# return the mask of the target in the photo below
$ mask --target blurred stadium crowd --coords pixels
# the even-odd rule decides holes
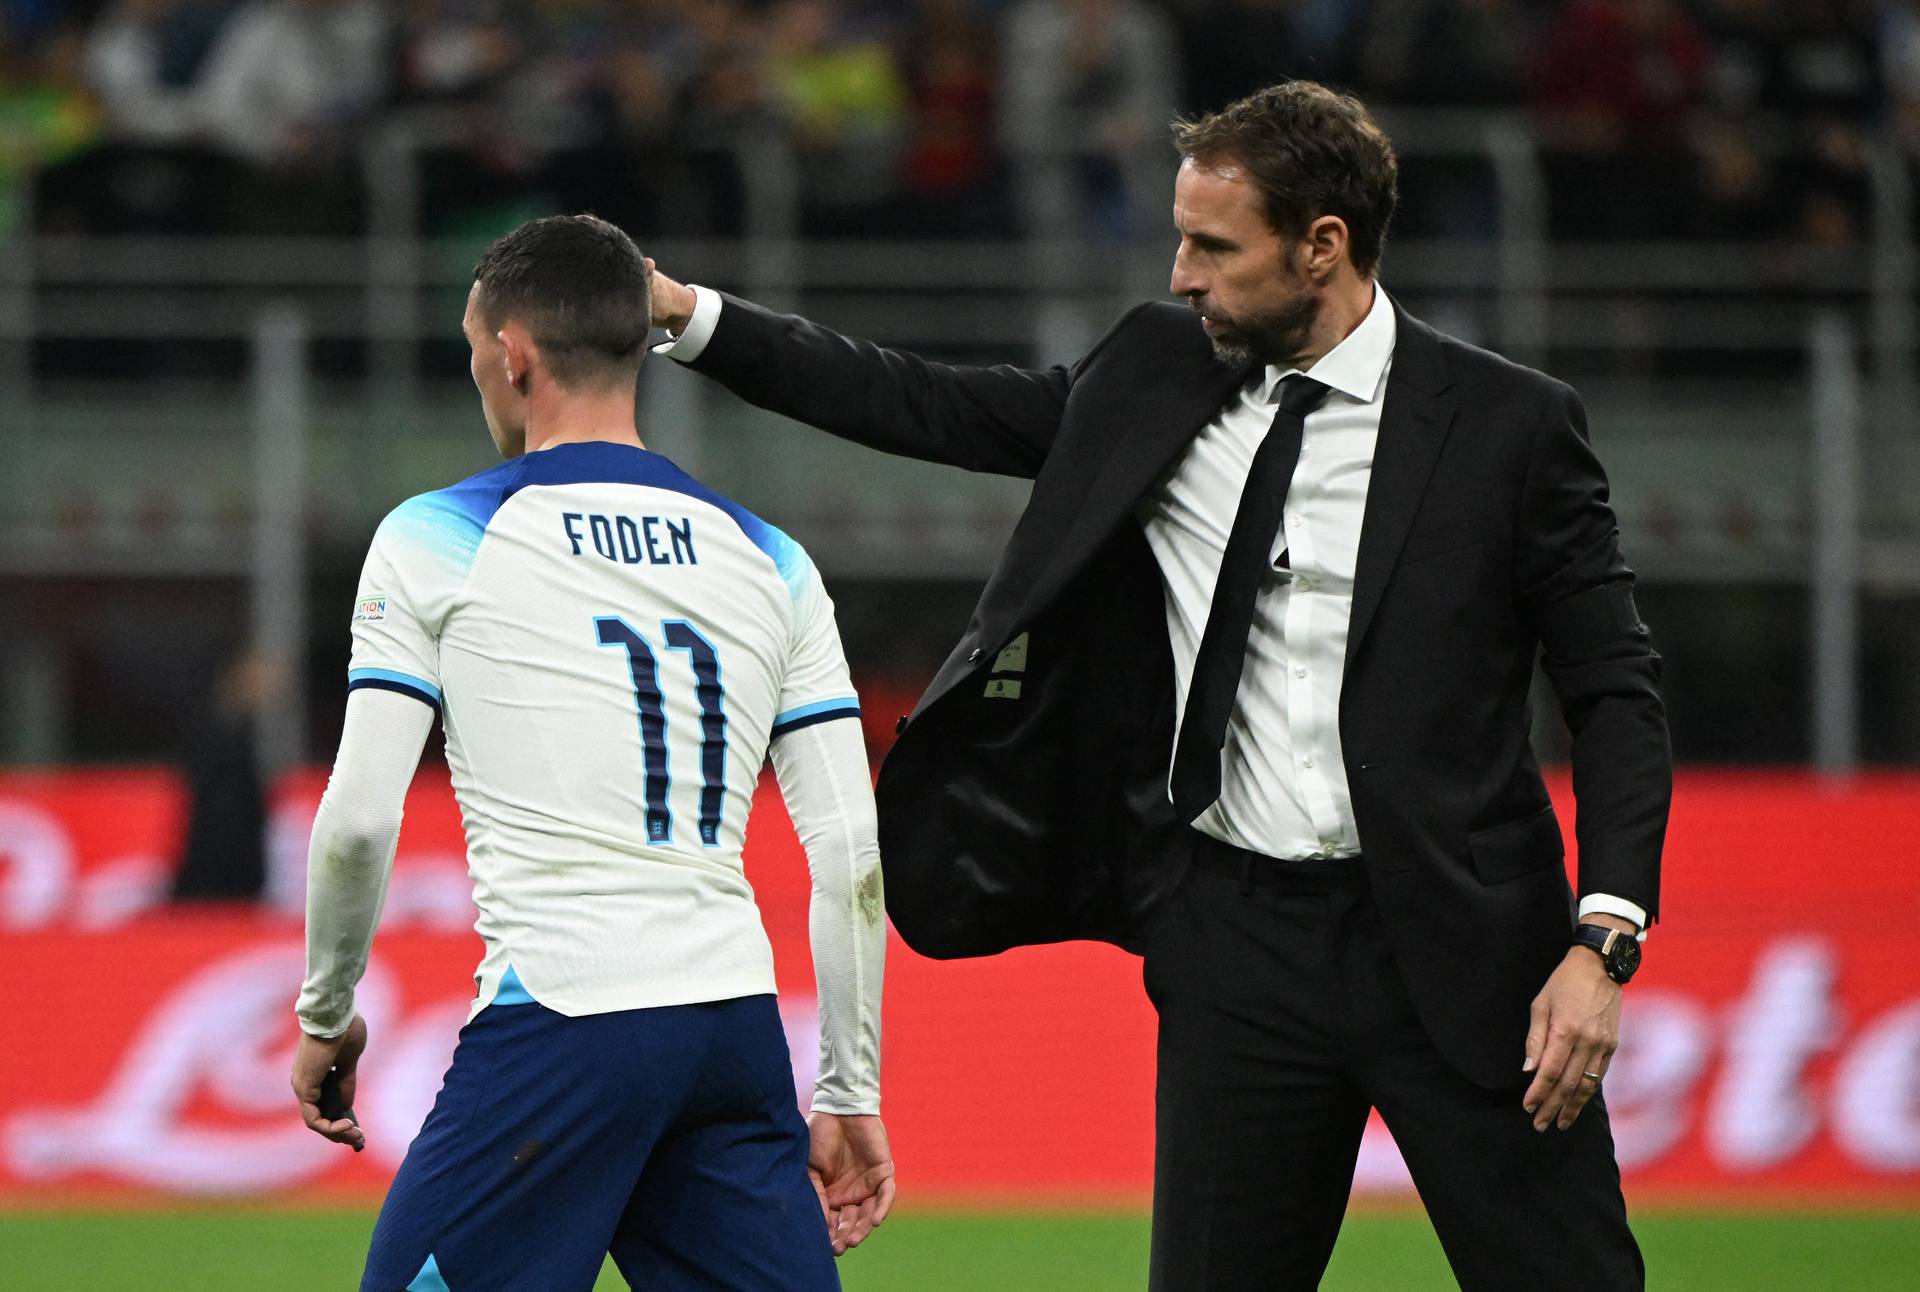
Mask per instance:
[[[1164,206],[1158,157],[1170,113],[1209,108],[1288,74],[1350,87],[1377,105],[1524,112],[1543,148],[1555,237],[1787,238],[1831,247],[1859,240],[1865,218],[1865,141],[1889,126],[1920,150],[1920,2],[1912,0],[864,0],[2,0],[0,25],[0,223],[59,233],[353,233],[365,228],[367,199],[355,148],[394,122],[428,122],[423,204],[427,232],[487,230],[524,211],[589,208],[654,235],[738,233],[747,144],[789,144],[801,158],[803,235],[1018,236],[1044,217],[1018,181],[1023,163],[1070,154],[1081,195],[1069,233],[1124,240]],[[1492,214],[1470,196],[1405,211],[1415,233],[1470,234]]]
[[[482,464],[457,316],[479,246],[527,216],[590,209],[630,229],[676,273],[947,360],[1045,362],[1080,354],[1123,304],[1164,290],[1172,161],[1166,124],[1287,76],[1309,76],[1362,94],[1401,147],[1403,201],[1386,270],[1394,292],[1448,329],[1575,382],[1593,406],[1668,673],[1676,746],[1687,760],[1788,761],[1810,753],[1811,540],[1824,522],[1808,485],[1815,406],[1842,423],[1871,383],[1862,466],[1861,741],[1869,760],[1920,758],[1920,591],[1912,441],[1914,177],[1920,158],[1920,0],[0,0],[0,430],[13,483],[0,522],[0,759],[35,764],[164,756],[190,740],[212,677],[241,664],[259,486],[249,473],[258,310],[285,302],[306,320],[313,475],[302,526],[312,550],[306,668],[311,752],[331,746],[345,642],[339,621],[372,526],[394,499]],[[987,559],[1019,512],[1020,490],[846,456],[662,381],[661,444],[735,496],[772,508],[825,558],[862,688],[892,688],[876,714],[903,712],[965,622]],[[1818,366],[1807,329],[1822,310],[1851,329]]]

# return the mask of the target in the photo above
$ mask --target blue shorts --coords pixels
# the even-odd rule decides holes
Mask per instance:
[[[433,1110],[405,1156],[374,1230],[361,1292],[507,1292],[567,1292],[592,1288],[608,1253],[635,1288],[774,1292],[830,1292],[839,1288],[828,1231],[807,1173],[808,1133],[797,1107],[789,1055],[774,996],[567,1017],[534,1003],[488,1006],[465,1026]]]

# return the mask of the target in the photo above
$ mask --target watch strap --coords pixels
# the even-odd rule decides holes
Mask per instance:
[[[1611,939],[1618,931],[1601,925],[1586,923],[1578,923],[1575,928],[1572,939],[1573,944],[1589,947],[1604,958],[1610,948]]]
[[[1605,926],[1583,922],[1576,925],[1571,944],[1589,948],[1599,955],[1610,978],[1616,982],[1624,984],[1638,967],[1634,959],[1621,955],[1621,939],[1637,944],[1632,934]]]

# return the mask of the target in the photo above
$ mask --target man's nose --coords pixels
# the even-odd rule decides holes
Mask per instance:
[[[1187,266],[1183,252],[1176,252],[1169,287],[1171,295],[1182,297],[1191,297],[1201,294],[1202,289],[1196,277]]]

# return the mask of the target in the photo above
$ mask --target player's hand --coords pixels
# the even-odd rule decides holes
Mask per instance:
[[[357,1062],[365,1048],[368,1034],[364,1020],[356,1014],[346,1031],[336,1038],[317,1038],[302,1031],[290,1081],[305,1125],[323,1137],[349,1146],[357,1153],[365,1149],[365,1134],[350,1114],[357,1085]],[[323,1101],[323,1086],[331,1072],[337,1077],[338,1107],[330,1093]]]
[[[692,289],[658,272],[652,258],[643,258],[650,288],[651,322],[653,326],[663,328],[676,336],[683,332],[690,321],[696,302],[695,294]]]
[[[1557,1124],[1562,1131],[1570,1128],[1601,1083],[1584,1077],[1589,1072],[1604,1078],[1618,1042],[1623,989],[1608,977],[1601,958],[1585,947],[1573,946],[1532,1004],[1523,1071],[1535,1074],[1523,1098],[1523,1106],[1532,1116],[1536,1132]]]
[[[889,1214],[895,1195],[895,1171],[885,1130],[879,1116],[843,1116],[816,1111],[807,1117],[810,1136],[809,1170],[825,1216],[836,1257],[861,1243]]]

